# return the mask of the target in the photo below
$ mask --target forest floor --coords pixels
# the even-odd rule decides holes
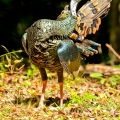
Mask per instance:
[[[42,84],[39,72],[35,66],[31,65],[28,69],[24,70],[23,69],[18,72],[4,72],[0,69],[0,120],[120,120],[120,68],[109,67],[102,65],[90,65],[86,66],[86,70],[80,73],[74,81],[71,75],[69,75],[64,71],[64,103],[63,108],[59,108],[59,87],[57,83],[57,77],[56,73],[52,73],[48,71],[47,72],[49,78],[47,88],[45,95],[45,105],[38,107],[38,105],[41,93],[41,88]]]

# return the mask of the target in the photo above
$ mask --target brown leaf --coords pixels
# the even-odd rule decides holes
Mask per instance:
[[[4,87],[0,87],[0,92],[5,92],[5,91]]]

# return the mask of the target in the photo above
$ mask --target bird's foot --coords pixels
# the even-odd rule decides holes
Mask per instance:
[[[44,95],[41,95],[40,102],[39,101],[39,106],[43,106],[44,104]]]
[[[40,100],[39,104],[37,108],[39,111],[39,109],[43,109],[47,106],[44,105],[44,100]]]
[[[60,108],[62,108],[63,104],[63,99],[60,99]]]
[[[45,91],[47,83],[47,80],[44,80],[43,83],[42,92],[40,100],[39,106],[43,106],[44,105],[44,101]]]
[[[47,107],[43,104],[39,103],[39,106],[35,108],[35,111],[38,112],[41,110],[43,110]]]

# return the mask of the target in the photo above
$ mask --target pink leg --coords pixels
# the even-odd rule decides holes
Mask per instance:
[[[60,89],[60,107],[62,107],[63,103],[63,82],[61,82],[59,83]]]
[[[42,80],[43,81],[42,92],[40,100],[40,103],[38,104],[43,105],[44,103],[44,101],[45,91],[47,83],[47,75],[45,69],[46,68],[39,68]]]
[[[47,84],[47,80],[43,81],[42,94],[41,93],[40,103],[38,104],[43,105],[44,103],[44,99],[46,86]]]
[[[60,87],[60,107],[62,107],[63,103],[63,69],[59,70],[61,71],[57,71],[58,78],[58,82]]]

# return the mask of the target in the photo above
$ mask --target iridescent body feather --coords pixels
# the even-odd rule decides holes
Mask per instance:
[[[106,15],[110,6],[110,2],[113,0],[93,0],[89,1],[85,4],[76,12],[76,10],[77,4],[81,1],[79,0],[71,0],[70,5],[70,11],[68,4],[57,18],[57,20],[53,20],[43,19],[36,21],[32,26],[28,28],[23,36],[22,41],[23,46],[31,61],[35,66],[39,68],[43,82],[42,94],[41,95],[40,104],[43,105],[44,101],[44,95],[47,82],[47,75],[45,69],[46,68],[50,70],[51,71],[56,71],[58,76],[58,80],[60,87],[60,105],[62,108],[63,102],[63,69],[65,69],[68,74],[72,74],[74,78],[79,72],[80,62],[82,58],[82,54],[87,56],[91,55],[96,54],[99,52],[91,47],[91,46],[95,46],[97,47],[101,45],[97,43],[90,40],[85,39],[85,37],[89,34],[95,34],[98,29],[99,29],[99,25],[101,24],[101,16]]]

